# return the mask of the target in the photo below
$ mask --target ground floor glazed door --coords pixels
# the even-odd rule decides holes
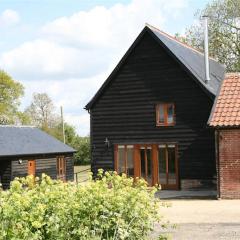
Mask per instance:
[[[150,185],[154,184],[153,183],[153,163],[152,152],[153,150],[151,145],[141,145],[138,150],[139,152],[139,156],[136,162],[137,165],[139,165],[138,168],[140,170],[138,175],[140,175],[136,177],[141,177],[145,179],[148,183]]]
[[[115,145],[114,157],[115,159],[115,169],[119,174],[124,173],[131,177],[138,178],[144,178],[148,182],[149,186],[160,184],[163,189],[178,189],[178,178],[177,155],[177,146],[174,144],[133,144],[131,145]]]
[[[178,189],[178,174],[177,153],[177,146],[174,144],[162,144],[158,145],[158,180],[161,185],[162,189]]]

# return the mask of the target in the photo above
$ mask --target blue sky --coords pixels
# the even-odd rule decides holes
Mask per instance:
[[[0,0],[0,68],[4,69],[15,79],[21,82],[25,87],[25,96],[22,100],[22,109],[29,105],[33,92],[47,92],[55,102],[56,110],[63,104],[66,120],[75,126],[80,135],[85,135],[89,133],[89,117],[83,108],[100,86],[132,42],[147,22],[171,34],[178,32],[183,34],[185,28],[196,21],[194,14],[196,10],[204,7],[208,1],[203,0],[123,0],[119,1],[109,0],[35,0]]]

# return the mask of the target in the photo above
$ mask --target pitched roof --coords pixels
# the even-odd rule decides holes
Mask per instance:
[[[115,74],[119,69],[125,60],[137,44],[141,39],[145,32],[150,33],[158,42],[162,46],[169,50],[172,55],[177,59],[180,64],[186,68],[196,79],[200,86],[212,94],[216,95],[221,82],[224,78],[225,71],[225,67],[212,58],[209,58],[210,72],[210,79],[209,83],[205,83],[205,75],[204,54],[201,52],[184,43],[181,42],[175,38],[164,32],[152,26],[147,24],[134,42],[120,61],[116,67],[98,91],[90,101],[85,107],[87,109],[91,109],[95,102],[103,92]]]
[[[233,127],[240,126],[240,73],[229,73],[231,74],[226,74],[226,77],[223,82],[218,95],[215,100],[215,102],[209,119],[208,124],[213,127]]]
[[[51,136],[39,129],[35,127],[25,126],[18,126],[0,125],[0,157],[4,156],[31,155],[47,154],[64,153],[74,153],[75,151],[74,149],[63,143]]]

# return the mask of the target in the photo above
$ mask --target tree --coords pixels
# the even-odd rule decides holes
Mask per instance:
[[[55,107],[53,102],[51,98],[45,93],[34,93],[32,102],[29,107],[25,110],[25,114],[26,114],[23,118],[27,115],[32,123],[54,137],[63,142],[62,123],[59,116],[55,112]],[[75,165],[82,165],[90,163],[90,142],[89,137],[80,137],[77,133],[75,127],[65,122],[65,134],[66,144],[74,148],[78,152],[74,156],[74,161]]]
[[[4,71],[0,70],[0,124],[10,124],[14,123],[19,120],[20,113],[18,109],[18,108],[20,104],[20,98],[23,96],[24,92],[24,88],[22,84],[14,80]]]
[[[90,164],[90,140],[89,136],[83,137],[79,136],[76,131],[74,127],[67,123],[65,123],[65,134],[66,144],[67,144],[72,147],[77,151],[74,155],[74,164],[77,165],[85,165]],[[55,137],[61,141],[63,141],[62,130],[62,123],[60,123],[56,128],[51,131],[51,134]]]
[[[75,146],[75,149],[77,149],[77,152],[74,157],[75,165],[85,165],[90,164],[90,138],[89,136],[83,137],[78,136],[76,139],[74,146]]]
[[[65,122],[64,124],[65,132],[65,140],[67,145],[73,146],[75,142],[75,140],[78,135],[76,132],[76,131],[75,127]],[[52,134],[52,135],[61,141],[63,141],[62,123],[63,122],[61,122],[53,129]]]
[[[203,10],[199,11],[194,15],[198,16],[200,20],[202,18],[200,17],[205,15],[209,17],[209,52],[210,56],[214,57],[221,63],[226,65],[228,71],[240,71],[240,0],[215,0],[206,5],[206,6]],[[185,36],[187,37],[181,37],[177,34],[176,36],[185,42],[200,50],[203,50],[203,30],[202,26],[198,24],[195,24],[190,27],[186,29]]]
[[[32,124],[38,127],[47,132],[52,131],[50,130],[54,128],[59,124],[60,120],[59,116],[55,113],[55,108],[53,102],[49,96],[45,93],[34,93],[32,102],[29,107],[26,108],[25,113],[30,117],[31,121]]]

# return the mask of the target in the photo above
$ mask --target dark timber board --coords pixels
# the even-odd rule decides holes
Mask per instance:
[[[8,188],[11,180],[12,180],[16,177],[25,177],[28,173],[28,160],[35,160],[36,162],[36,176],[40,177],[43,173],[47,174],[49,176],[54,179],[56,179],[57,175],[56,156],[48,155],[50,156],[41,156],[43,157],[38,156],[12,157],[14,158],[9,157],[5,159],[0,159],[0,172],[1,180],[4,189]],[[66,180],[72,181],[74,178],[73,162],[73,158],[72,156],[68,154],[69,155],[65,156],[66,162]],[[22,163],[20,165],[19,163],[19,159],[22,159]]]
[[[5,189],[9,187],[9,184],[11,180],[11,160],[8,160],[4,161],[0,161],[0,183],[2,184],[2,188]]]
[[[94,104],[90,111],[91,117],[92,170],[96,173],[98,168],[103,168],[110,171],[114,168],[113,153],[113,145],[121,143],[145,143],[174,142],[178,143],[179,167],[179,174],[181,179],[212,179],[215,174],[214,141],[214,135],[213,131],[207,128],[207,121],[213,104],[214,96],[205,92],[193,79],[193,77],[186,73],[177,61],[171,56],[146,32],[142,39],[133,50],[103,93]],[[155,105],[160,102],[174,102],[176,107],[176,126],[170,127],[156,127],[155,120]],[[107,150],[104,143],[106,136],[110,141],[111,147]]]
[[[50,156],[48,157],[34,157],[22,158],[22,163],[20,164],[18,163],[18,159],[12,160],[12,180],[16,177],[21,177],[26,176],[28,171],[27,166],[27,161],[31,159],[36,161],[36,176],[40,177],[42,173],[44,173],[51,177],[51,178],[56,179],[57,175],[56,160],[56,156]],[[73,178],[73,158],[68,156],[64,158],[66,159],[66,176],[67,180],[72,180]]]

